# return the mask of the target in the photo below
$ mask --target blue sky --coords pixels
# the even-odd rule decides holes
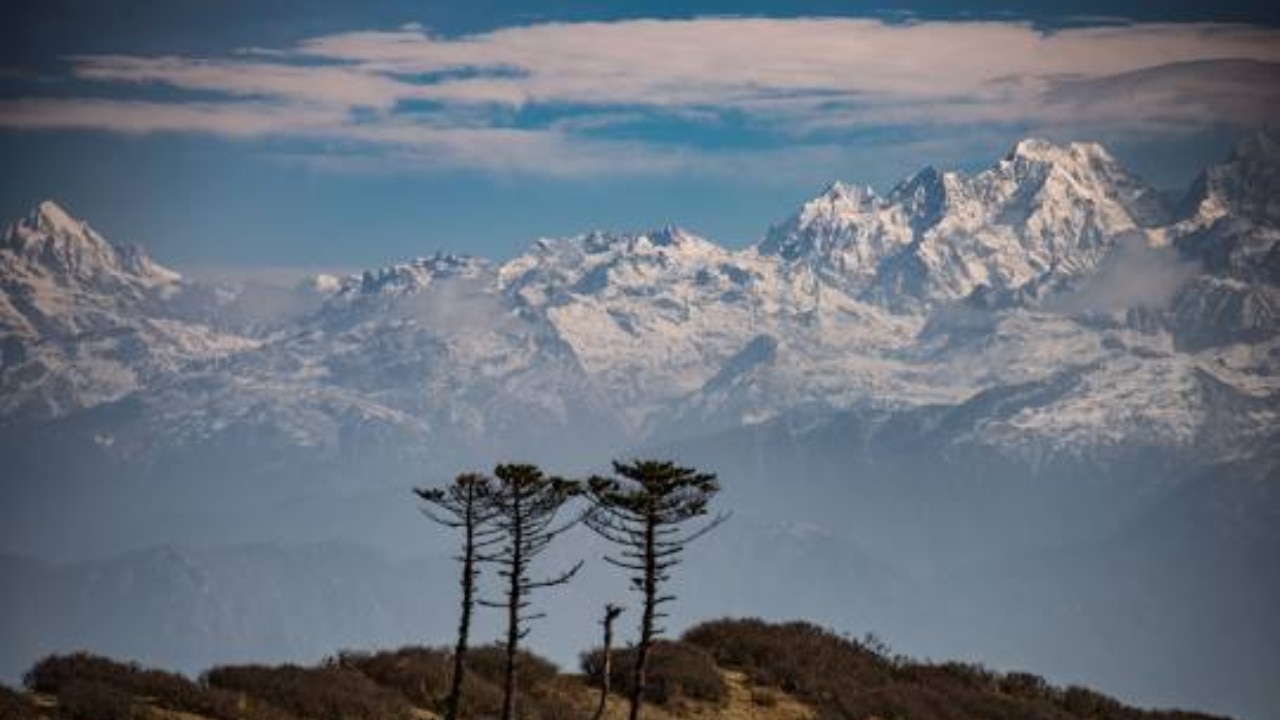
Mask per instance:
[[[0,190],[0,215],[12,220],[42,198],[54,197],[114,239],[140,243],[173,266],[362,267],[442,250],[505,258],[535,239],[599,228],[629,230],[676,223],[729,245],[747,244],[834,178],[885,188],[925,163],[970,170],[989,164],[1020,137],[1033,134],[1057,140],[1099,140],[1159,186],[1178,187],[1244,133],[1274,128],[1280,107],[1280,39],[1275,8],[1226,0],[1207,8],[1152,2],[1039,3],[1021,10],[1002,3],[912,3],[910,12],[888,3],[552,3],[314,2],[299,0],[20,0],[8,4],[0,42],[0,148],[8,168]]]

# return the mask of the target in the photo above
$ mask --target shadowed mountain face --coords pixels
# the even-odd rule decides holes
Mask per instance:
[[[193,282],[102,236],[51,202],[11,226],[0,243],[0,447],[5,457],[0,549],[8,553],[0,602],[0,669],[12,676],[43,651],[84,645],[192,670],[226,658],[314,657],[341,646],[441,640],[452,608],[452,538],[434,533],[416,513],[407,488],[508,459],[529,459],[566,474],[601,468],[612,456],[654,452],[718,472],[735,519],[697,550],[680,578],[676,623],[728,614],[810,618],[859,634],[871,630],[916,655],[959,655],[1090,683],[1138,702],[1188,706],[1260,718],[1280,701],[1269,679],[1280,665],[1277,487],[1277,392],[1280,388],[1280,214],[1276,143],[1262,136],[1204,173],[1179,203],[1167,205],[1098,145],[1022,141],[988,170],[971,176],[925,169],[884,195],[837,182],[745,250],[731,251],[678,228],[541,241],[505,264],[441,255],[345,277],[317,276],[295,287],[263,289]],[[563,597],[549,601],[545,646],[563,659],[592,642],[594,608],[626,591],[604,568],[593,568]],[[600,554],[585,537],[559,551],[569,556]]]

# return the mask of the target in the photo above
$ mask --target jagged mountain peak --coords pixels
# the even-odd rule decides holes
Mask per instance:
[[[5,235],[6,245],[15,251],[24,252],[38,251],[40,246],[48,244],[56,239],[64,245],[76,246],[107,253],[112,245],[85,222],[74,217],[54,200],[44,200],[38,204],[23,218],[9,227]]]
[[[890,197],[912,218],[913,241],[901,254],[888,258],[878,277],[876,295],[900,303],[952,301],[969,295],[978,289],[1015,292],[1035,284],[1049,284],[1090,273],[1119,238],[1166,220],[1167,211],[1157,193],[1121,165],[1107,150],[1097,143],[1058,144],[1031,137],[1017,143],[1003,159],[976,175],[924,173],[900,185]]]
[[[446,253],[441,251],[431,256],[418,258],[408,263],[414,267],[418,267],[427,271],[434,277],[471,277],[480,275],[491,269],[492,264],[488,259],[467,254]]]
[[[937,223],[944,213],[947,200],[948,174],[942,172],[929,164],[895,186],[888,196],[888,202],[902,206],[908,215],[913,232],[918,234]]]
[[[1032,138],[1021,141],[999,162],[989,169],[974,176],[969,180],[983,186],[984,193],[993,191],[1004,198],[1036,205],[1047,203],[1087,200],[1095,202],[1117,201],[1124,206],[1124,212],[1139,220],[1156,222],[1164,219],[1146,207],[1153,191],[1127,169],[1100,144],[1079,142],[1059,145],[1045,140]]]
[[[652,244],[662,247],[677,247],[689,244],[698,244],[708,242],[701,237],[677,225],[669,224],[657,229],[643,233]]]
[[[818,223],[832,225],[837,225],[851,221],[883,204],[882,198],[869,186],[861,186],[835,181],[816,197],[803,204],[798,213],[798,219],[801,224],[809,224]]]
[[[1044,140],[1032,138],[1021,141],[994,167],[973,177],[974,181],[1007,185],[1013,195],[1028,199],[1037,198],[1043,202],[1086,200],[1119,202],[1138,224],[1156,224],[1166,220],[1165,213],[1153,203],[1156,193],[1126,168],[1102,144],[1091,142],[1057,144]]]
[[[1227,215],[1268,224],[1280,224],[1280,143],[1267,133],[1259,133],[1237,142],[1226,161],[1208,167],[1201,173],[1180,205],[1182,219],[1205,224]]]
[[[4,263],[8,275],[32,274],[51,277],[60,284],[80,284],[110,281],[108,289],[122,283],[147,286],[160,286],[174,284],[182,278],[179,274],[154,262],[139,246],[113,244],[82,220],[75,217],[55,201],[46,199],[30,211],[28,215],[7,229],[0,246],[10,254]]]
[[[757,246],[758,253],[816,267],[826,277],[845,286],[855,294],[888,300],[894,305],[959,299],[981,286],[1013,290],[1050,272],[1080,273],[1095,265],[1115,236],[1159,220],[1163,209],[1152,202],[1153,192],[1123,168],[1104,147],[1095,143],[1056,144],[1036,137],[1017,142],[1006,156],[988,169],[971,176],[927,166],[899,183],[883,198],[872,191],[838,182],[804,205],[788,220],[774,227]]]
[[[869,186],[852,184],[837,180],[831,183],[812,203],[824,202],[832,204],[845,204],[860,207],[876,200],[878,196],[873,188]]]
[[[34,227],[46,232],[78,233],[83,232],[87,225],[74,217],[54,200],[46,199],[38,204],[28,216],[28,223]]]
[[[1136,187],[1146,187],[1100,144],[1091,142],[1056,144],[1046,140],[1030,138],[1021,141],[1000,161],[990,168],[969,178],[972,182],[1003,192],[990,200],[1014,198],[1029,201],[1045,201],[1088,199],[1096,201],[1119,199]]]
[[[199,323],[185,321],[176,300],[192,287],[178,274],[154,262],[140,247],[114,244],[52,200],[45,201],[8,229],[0,242],[0,344],[4,345],[0,367],[0,425],[12,418],[47,420],[121,398],[160,376],[192,362],[228,355],[252,345],[249,340],[221,333]]]
[[[1029,161],[1055,163],[1088,161],[1115,162],[1114,158],[1101,143],[1091,142],[1075,142],[1059,144],[1046,139],[1032,137],[1017,141],[1005,157],[1006,161],[1024,160]]]
[[[828,186],[822,193],[805,203],[788,219],[772,228],[754,248],[762,256],[776,256],[787,262],[801,262],[838,268],[838,272],[853,275],[865,275],[873,273],[877,262],[900,245],[910,240],[909,232],[904,232],[899,210],[867,186],[857,186],[837,181]]]
[[[535,242],[533,249],[535,253],[579,252],[594,255],[609,253],[634,254],[661,249],[689,249],[712,245],[709,241],[681,227],[674,225],[666,225],[655,229],[637,232],[614,232],[599,230],[564,238],[544,238]]]
[[[439,251],[434,254],[341,277],[330,274],[320,274],[306,279],[300,287],[304,291],[326,296],[346,298],[412,295],[440,280],[453,278],[477,280],[487,277],[495,271],[492,262],[484,258],[462,254],[455,254]]]
[[[932,165],[925,165],[914,173],[901,181],[890,191],[888,199],[893,202],[900,194],[908,192],[913,188],[939,186],[944,183],[945,173]]]
[[[543,238],[536,241],[528,252],[505,263],[498,271],[503,287],[529,289],[540,286],[539,297],[545,290],[554,293],[571,288],[573,292],[593,293],[625,278],[627,283],[661,283],[664,277],[674,278],[714,260],[726,258],[730,253],[718,245],[679,227],[670,225],[655,230],[627,233],[596,231],[563,238]]]

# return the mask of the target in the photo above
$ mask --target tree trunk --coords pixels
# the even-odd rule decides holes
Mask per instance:
[[[601,691],[598,705],[592,720],[601,720],[606,709],[608,696],[611,689],[612,652],[613,622],[617,615],[613,606],[607,606],[604,622],[604,630],[601,687]]]
[[[643,587],[644,595],[644,605],[641,626],[641,630],[633,676],[633,684],[631,696],[629,720],[640,720],[646,680],[647,663],[654,626],[657,575],[655,542],[656,538],[656,525],[651,516],[646,523],[644,557],[645,571]]]
[[[516,704],[517,662],[517,650],[518,634],[513,630],[509,630],[506,645],[507,654],[506,671],[504,685],[504,701],[502,715],[502,720],[514,720]],[[516,610],[510,611],[513,615]]]
[[[511,544],[512,552],[508,593],[508,628],[506,642],[506,666],[502,720],[514,720],[516,708],[517,678],[517,654],[520,635],[520,618],[524,569],[524,560],[522,556],[523,526],[524,519],[519,506],[520,497],[517,489],[516,494],[515,521]]]
[[[452,683],[446,706],[446,720],[458,720],[459,707],[466,668],[465,659],[468,650],[469,632],[473,607],[474,586],[475,536],[473,517],[468,517],[466,522],[462,581],[462,603],[457,642],[454,650]]]

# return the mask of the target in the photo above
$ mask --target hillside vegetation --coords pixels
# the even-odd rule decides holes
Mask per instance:
[[[1189,712],[1139,710],[1092,690],[1077,687],[1057,688],[1028,673],[1001,673],[962,663],[924,663],[893,655],[875,641],[854,641],[807,623],[772,624],[757,620],[720,620],[693,627],[678,641],[656,643],[651,659],[647,719],[672,720],[1212,720],[1210,716]],[[25,675],[25,694],[0,686],[0,720],[432,720],[438,717],[449,686],[452,659],[448,650],[408,646],[394,651],[341,653],[315,666],[227,666],[211,668],[198,679],[82,653],[47,657]],[[521,655],[521,717],[530,720],[589,720],[596,702],[601,669],[599,650],[582,654],[581,674],[563,674],[551,663],[527,652]],[[492,646],[473,650],[462,713],[464,718],[492,718],[501,710],[502,651]],[[624,718],[631,651],[614,653],[612,692],[605,719]]]

